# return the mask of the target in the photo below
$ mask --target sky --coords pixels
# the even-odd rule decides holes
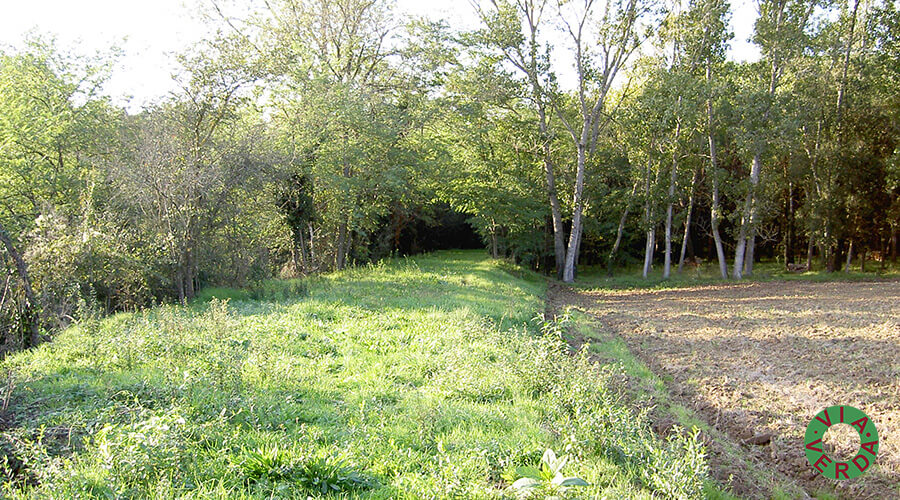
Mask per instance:
[[[174,90],[172,75],[176,68],[173,55],[203,38],[206,29],[197,12],[197,0],[0,0],[0,47],[20,47],[27,33],[34,32],[55,36],[60,47],[85,55],[106,51],[112,46],[120,47],[124,53],[104,91],[117,103],[135,111]],[[396,0],[398,11],[434,19],[445,19],[452,27],[473,28],[477,22],[468,0]],[[756,60],[759,51],[748,41],[757,13],[753,0],[733,0],[732,28],[735,36],[731,43],[731,58],[738,61]]]

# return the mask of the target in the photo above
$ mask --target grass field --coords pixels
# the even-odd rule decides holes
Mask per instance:
[[[570,355],[562,338],[567,321],[536,318],[544,309],[545,279],[473,252],[446,252],[294,282],[272,282],[252,291],[206,290],[205,299],[186,307],[169,306],[77,324],[40,348],[3,359],[2,417],[0,433],[2,496],[12,498],[475,498],[544,497],[551,493],[582,498],[726,498],[708,479],[704,449],[691,431],[670,429],[663,440],[653,434],[646,412],[631,411],[617,385],[622,366],[597,366],[585,355]],[[553,459],[547,448],[569,460]]]
[[[804,281],[766,281],[755,283],[722,283],[685,289],[621,289],[563,290],[555,300],[559,305],[570,304],[583,311],[591,326],[580,331],[580,339],[600,361],[625,363],[632,392],[651,410],[658,430],[673,422],[699,427],[711,449],[712,474],[741,496],[756,498],[794,498],[808,494],[823,498],[900,498],[900,328],[900,281],[817,283],[821,277],[811,276]],[[881,445],[877,464],[860,478],[840,483],[823,478],[806,462],[802,439],[806,425],[817,412],[831,405],[852,405],[865,411],[877,425]],[[856,433],[844,434],[827,432],[825,449],[832,455],[852,457],[860,443]]]

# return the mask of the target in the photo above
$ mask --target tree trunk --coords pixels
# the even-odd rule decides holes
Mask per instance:
[[[589,131],[589,127],[584,127],[582,134],[582,140],[578,143],[577,160],[577,164],[573,205],[574,207],[571,231],[569,237],[569,241],[566,253],[566,258],[563,278],[563,282],[570,283],[574,282],[577,248],[582,229],[583,196],[586,156],[586,135]]]
[[[299,244],[300,262],[301,267],[298,268],[304,273],[308,272],[309,269],[307,244],[304,237],[302,229],[297,231],[297,235]]]
[[[184,274],[184,269],[183,265],[179,262],[176,266],[175,281],[178,295],[178,299],[180,304],[185,304],[185,297]]]
[[[562,280],[566,261],[566,247],[564,229],[562,218],[562,212],[555,180],[554,168],[552,162],[550,138],[548,132],[546,113],[543,106],[539,106],[540,128],[544,143],[544,166],[547,194],[550,202],[554,242],[554,253],[557,278]],[[534,92],[540,98],[540,89],[535,87]]]
[[[810,233],[808,242],[806,262],[806,267],[807,271],[813,271],[813,257],[814,251],[815,241],[812,235]]]
[[[309,235],[309,242],[310,262],[312,266],[315,266],[316,258],[314,240],[314,229],[312,223],[308,223]]]
[[[491,238],[491,254],[493,259],[498,259],[499,257],[498,241],[497,234],[497,229],[495,225],[492,225],[490,236]]]
[[[291,263],[295,272],[297,272],[300,268],[300,264],[298,256],[298,251],[297,244],[293,243],[291,246]]]
[[[607,259],[607,272],[608,276],[612,276],[614,259],[620,246],[624,231],[624,229],[631,206],[631,202],[635,195],[639,182],[639,181],[634,184],[631,193],[627,201],[618,225],[616,239]]]
[[[643,271],[642,276],[646,279],[651,269],[652,265],[653,252],[655,244],[655,228],[651,228],[647,230],[646,237],[646,241]]]
[[[742,280],[743,274],[745,253],[747,237],[747,227],[749,218],[751,199],[751,193],[748,192],[745,199],[742,219],[736,242],[735,256],[732,273],[733,278]]]
[[[755,243],[758,203],[756,199],[761,167],[762,145],[757,145],[750,171],[750,186],[746,199],[741,222],[740,235],[737,245],[733,274],[736,279],[740,279],[745,275],[752,274],[755,252]],[[764,121],[768,119],[775,96],[778,83],[779,66],[777,59],[771,61],[770,83],[768,91],[768,101],[763,115]],[[779,12],[776,24],[780,25],[783,13]]]
[[[185,296],[186,300],[191,300],[196,296],[195,279],[196,274],[195,271],[194,252],[189,249],[187,253],[185,275]]]
[[[891,229],[890,246],[891,258],[892,262],[896,263],[898,258],[898,245],[898,235],[897,226],[892,225]]]
[[[844,240],[842,239],[838,239],[837,243],[828,250],[827,263],[826,269],[828,273],[838,272],[841,270],[842,262],[841,258],[843,254]]]
[[[866,273],[866,259],[867,249],[864,247],[860,252],[860,269],[862,273]]]
[[[579,231],[579,235],[578,239],[576,243],[575,252],[575,265],[574,269],[573,280],[578,278],[578,267],[579,265],[581,252],[580,251],[583,240],[584,233],[582,225],[582,229],[583,230]]]
[[[349,214],[345,215],[342,214],[342,220],[339,226],[339,230],[336,259],[335,263],[337,270],[342,270],[346,265],[346,261],[349,245],[350,247],[350,237],[347,218],[349,218]],[[346,154],[347,149],[342,159],[343,166],[342,174],[345,179],[350,179],[352,176],[352,170],[349,159]],[[345,144],[349,144],[349,134],[345,131],[343,136]]]
[[[786,266],[795,263],[794,249],[795,229],[794,190],[792,181],[788,182],[788,196],[786,206],[786,226],[784,248],[784,261]]]
[[[678,121],[674,136],[673,157],[668,194],[665,228],[665,249],[664,258],[663,279],[669,279],[671,272],[672,250],[671,240],[672,236],[673,208],[677,178],[677,158],[678,150],[677,143],[679,138],[681,125]]]
[[[690,230],[695,194],[695,188],[699,175],[699,169],[696,169],[692,178],[690,189],[689,198],[685,222],[684,232],[680,254],[678,267],[678,271],[680,274],[683,270],[687,248],[690,237]]]
[[[347,222],[342,222],[339,226],[335,266],[338,271],[344,269],[346,261],[346,249],[348,234]]]
[[[626,206],[620,219],[617,230],[617,235],[613,246],[608,256],[607,263],[607,276],[613,276],[613,264],[615,256],[619,249],[624,231],[624,227],[626,222],[630,207],[627,203]]]
[[[845,98],[848,71],[850,63],[850,59],[856,23],[859,4],[859,0],[855,0],[852,12],[851,23],[847,43],[845,47],[844,56],[842,67],[841,79],[839,85],[836,106],[836,115],[835,124],[839,137],[842,136],[842,111]]]
[[[746,253],[744,260],[744,276],[748,276],[752,274],[755,260],[755,238],[757,230],[758,218],[758,189],[761,166],[761,153],[757,152],[753,161],[750,178],[751,183],[750,210],[749,227],[747,232]]]
[[[655,226],[653,210],[653,202],[650,191],[651,183],[650,178],[651,174],[652,160],[648,158],[648,162],[645,174],[645,210],[644,219],[646,227],[646,240],[643,271],[642,275],[646,279],[650,271],[652,264],[653,252],[653,248],[655,244]]]
[[[6,248],[7,252],[13,260],[22,285],[25,296],[25,304],[23,304],[23,330],[24,336],[22,340],[25,348],[36,346],[40,341],[40,315],[38,311],[38,303],[35,295],[32,286],[26,263],[19,252],[15,247],[11,238],[0,222],[0,240]]]
[[[854,245],[854,241],[851,239],[849,243],[848,248],[846,259],[846,265],[844,271],[848,273],[851,272],[851,267],[853,255]]]
[[[711,229],[715,244],[721,277],[725,280],[728,276],[726,259],[719,229],[721,208],[718,178],[717,155],[714,136],[712,98],[707,98],[707,132],[710,155],[710,176],[712,180]],[[707,82],[711,82],[711,64],[707,59],[707,65],[706,72]]]

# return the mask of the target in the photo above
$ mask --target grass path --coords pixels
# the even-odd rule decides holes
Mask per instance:
[[[5,358],[0,368],[10,382],[0,395],[10,400],[1,428],[0,496],[11,498],[242,498],[512,498],[511,482],[537,465],[548,447],[571,457],[562,473],[583,479],[591,486],[556,492],[586,498],[716,497],[708,483],[703,448],[686,432],[673,432],[664,440],[656,439],[647,420],[624,404],[614,383],[616,371],[567,354],[559,323],[534,318],[544,307],[545,279],[476,252],[445,252],[293,282],[272,282],[252,292],[225,289],[207,290],[204,300],[186,307],[168,306],[78,324],[37,349]],[[549,482],[536,489],[541,498]]]

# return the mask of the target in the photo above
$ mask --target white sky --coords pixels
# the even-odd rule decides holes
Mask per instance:
[[[0,0],[0,46],[18,47],[29,30],[56,36],[60,47],[73,49],[77,53],[92,54],[115,45],[123,49],[124,55],[105,90],[117,102],[134,110],[166,94],[174,88],[171,76],[175,68],[172,54],[185,48],[203,37],[206,29],[196,14],[197,0]],[[434,19],[444,18],[453,27],[472,28],[476,22],[469,0],[397,0],[398,11]],[[734,0],[732,27],[736,35],[732,41],[731,58],[739,61],[757,59],[759,50],[748,41],[757,13],[752,0]]]

